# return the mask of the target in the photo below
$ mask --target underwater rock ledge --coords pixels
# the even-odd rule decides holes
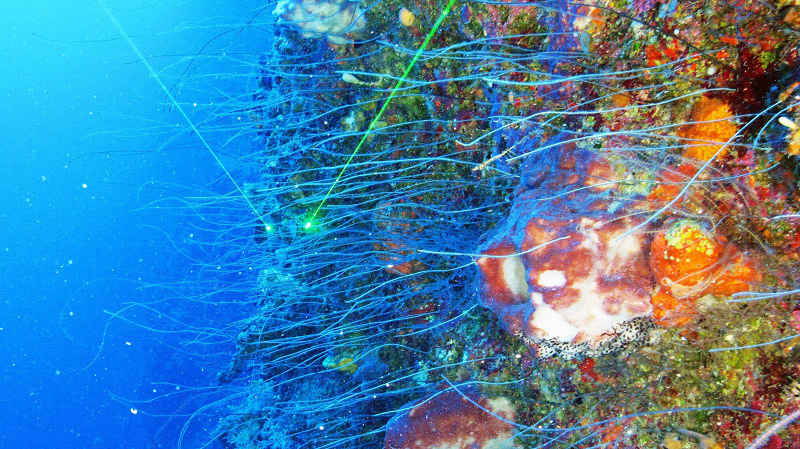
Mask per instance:
[[[800,68],[798,39],[800,8],[794,2],[598,1],[581,4],[562,2],[458,2],[435,33],[429,34],[446,5],[442,2],[335,3],[329,15],[287,16],[261,66],[259,86],[247,104],[249,132],[259,140],[261,180],[248,187],[248,196],[264,215],[255,223],[253,266],[260,272],[253,315],[241,325],[232,364],[221,376],[232,390],[215,434],[229,448],[362,447],[468,447],[480,439],[421,430],[438,418],[490,420],[466,405],[498,397],[514,411],[498,434],[508,447],[741,448],[760,437],[769,448],[800,447],[800,426],[790,420],[774,431],[769,427],[797,410],[800,398],[800,235],[799,166],[795,143],[800,120]],[[429,36],[429,46],[401,81],[417,50]],[[413,410],[425,410],[427,417],[408,424]],[[403,9],[413,14],[413,21],[399,19]],[[402,431],[426,437],[402,439]]]

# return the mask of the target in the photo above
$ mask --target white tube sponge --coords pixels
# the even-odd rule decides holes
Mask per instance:
[[[327,37],[328,41],[334,44],[343,44],[351,41],[344,35],[364,29],[365,21],[359,2],[348,0],[280,0],[273,13],[299,29],[304,38]]]

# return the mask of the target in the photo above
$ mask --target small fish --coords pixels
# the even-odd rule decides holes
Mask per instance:
[[[352,84],[356,85],[367,86],[376,86],[380,85],[380,81],[370,82],[363,81],[358,78],[354,75],[346,72],[342,74],[342,81]]]

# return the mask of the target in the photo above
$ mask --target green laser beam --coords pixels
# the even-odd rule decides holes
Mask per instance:
[[[383,114],[392,98],[396,95],[401,85],[406,79],[412,69],[422,54],[454,4],[456,0],[450,0],[440,15],[400,78],[397,82],[375,117],[371,122],[358,144],[335,179],[322,200],[304,227],[308,229],[315,218],[350,164]]]
[[[180,113],[217,163],[223,170],[238,192],[245,200],[256,216],[265,226],[269,226],[254,205],[246,195],[219,158],[211,148],[209,144],[163,82],[145,57],[118,21],[115,16],[108,7],[98,0],[97,2],[108,16],[111,21],[121,34],[134,52],[145,66],[150,74],[160,86],[167,96],[172,104]]]
[[[312,223],[338,183],[346,170],[387,108],[390,101],[397,93],[401,85],[406,79],[454,4],[456,0],[450,0],[438,18],[410,62],[384,102],[374,119],[370,123],[367,129],[358,144],[333,182],[320,203],[305,225],[306,229],[310,228]],[[97,2],[108,16],[111,21],[120,32],[136,55],[145,66],[150,74],[158,83],[176,109],[183,117],[217,163],[223,170],[238,192],[245,200],[256,216],[266,227],[270,228],[261,214],[246,195],[208,143],[149,63],[110,10],[99,0]]]

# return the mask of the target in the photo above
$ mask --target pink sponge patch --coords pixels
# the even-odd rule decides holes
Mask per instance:
[[[645,233],[650,228],[629,232],[644,221],[644,217],[616,195],[615,175],[610,165],[595,153],[563,144],[554,149],[533,157],[528,163],[532,173],[518,190],[507,221],[486,237],[476,262],[480,270],[481,303],[497,314],[506,330],[523,337],[539,349],[541,357],[557,352],[564,356],[608,352],[643,336],[641,328],[649,325],[648,317],[652,311],[649,293],[654,282],[649,266]]]
[[[519,447],[513,443],[514,432],[512,423],[516,416],[515,409],[506,398],[488,398],[471,389],[462,389],[461,392],[451,390],[439,393],[426,400],[419,400],[404,407],[405,411],[401,412],[389,421],[385,441],[385,449],[515,449]]]

